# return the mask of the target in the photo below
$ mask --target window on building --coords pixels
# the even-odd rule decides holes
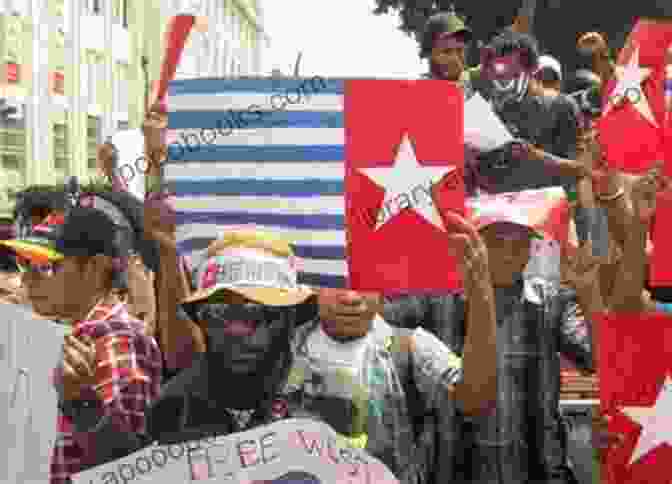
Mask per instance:
[[[30,2],[25,0],[9,0],[7,8],[9,14],[18,15],[18,16],[27,17],[29,14]]]
[[[130,128],[129,123],[128,121],[118,121],[117,125],[117,129],[120,131],[128,130]]]
[[[102,14],[102,4],[103,0],[84,0],[84,6],[86,11],[85,14],[90,15],[98,15]]]
[[[129,89],[126,72],[127,74],[126,66],[118,66],[118,76],[115,80],[116,85],[115,92],[115,101],[116,106],[115,111],[121,113],[127,113],[129,110],[129,104],[130,100],[129,95]]]
[[[26,155],[26,136],[25,129],[22,124],[12,120],[4,120],[0,125],[0,169],[4,169],[14,171],[21,171],[25,165]]]
[[[54,165],[56,170],[63,171],[68,171],[69,167],[69,161],[70,157],[69,152],[68,126],[67,123],[56,123],[54,126]]]
[[[87,121],[87,147],[88,169],[96,169],[97,165],[97,147],[102,141],[101,136],[102,132],[101,125],[102,121],[100,117],[88,116]]]

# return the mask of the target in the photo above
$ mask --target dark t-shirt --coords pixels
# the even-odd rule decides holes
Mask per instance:
[[[577,105],[566,95],[560,94],[556,96],[526,96],[521,102],[506,106],[498,115],[514,137],[525,140],[547,152],[560,157],[573,159],[576,155],[576,147],[579,125],[579,114]],[[543,164],[535,160],[515,160],[510,158],[505,150],[497,150],[480,156],[479,173],[497,182],[488,186],[488,192],[499,193],[545,188],[552,186],[564,186],[569,188],[575,186],[575,179],[558,176],[550,176]],[[509,168],[494,168],[490,164],[501,164],[496,161],[506,161]]]

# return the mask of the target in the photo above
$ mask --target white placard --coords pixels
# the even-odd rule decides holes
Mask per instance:
[[[478,93],[475,93],[471,98],[465,101],[464,108],[464,143],[471,148],[477,150],[483,154],[496,149],[514,140],[514,138],[487,101]]]
[[[144,202],[146,190],[145,187],[145,177],[148,167],[148,163],[145,156],[145,146],[144,135],[140,129],[134,129],[116,132],[110,139],[117,149],[119,157],[115,171],[115,175],[121,177],[128,192],[132,194],[141,201]]]
[[[309,419],[287,419],[251,430],[223,437],[167,446],[153,446],[137,452],[127,457],[80,473],[72,477],[73,484],[101,484],[115,482],[181,484],[195,480],[204,480],[208,482],[239,484],[288,484],[294,482],[306,484],[399,484],[397,480],[384,464],[361,450],[347,447],[344,440],[327,424]]]
[[[3,348],[4,361],[0,361],[0,411],[3,416],[0,427],[0,482],[48,484],[49,480],[49,470],[57,427],[57,395],[52,383],[52,375],[60,356],[64,337],[69,328],[59,325],[47,320],[35,318],[29,310],[23,307],[9,304],[0,304],[0,328],[0,343]]]

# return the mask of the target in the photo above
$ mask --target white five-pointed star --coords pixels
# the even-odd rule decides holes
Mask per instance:
[[[377,184],[385,189],[385,197],[374,230],[377,230],[399,213],[406,209],[412,209],[429,222],[441,230],[445,230],[440,216],[433,202],[427,195],[431,186],[439,181],[447,174],[455,170],[454,166],[422,166],[418,164],[413,146],[410,141],[407,134],[404,134],[397,153],[394,166],[390,167],[360,168],[359,170]],[[414,203],[417,192],[425,191],[425,200],[420,203]],[[394,214],[388,207],[396,202],[399,207]],[[404,207],[400,207],[399,200],[404,196],[407,203]],[[387,206],[389,211],[384,211]]]
[[[647,98],[643,90],[642,83],[652,74],[652,69],[648,68],[641,68],[639,65],[639,49],[635,48],[626,66],[619,65],[615,66],[615,72],[618,82],[611,94],[609,102],[605,109],[605,113],[609,112],[614,105],[624,101],[629,100],[638,112],[648,121],[657,127],[657,123],[653,115]]]
[[[630,459],[629,464],[633,463],[650,451],[665,443],[672,445],[672,379],[668,374],[653,407],[624,407],[621,411],[633,421],[638,423],[642,428],[636,447]]]

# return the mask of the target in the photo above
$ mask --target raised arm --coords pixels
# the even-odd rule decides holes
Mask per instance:
[[[532,34],[533,29],[533,25],[537,2],[537,0],[523,0],[522,4],[515,19],[511,29],[517,32],[522,33]]]
[[[655,167],[648,174],[637,179],[632,187],[631,194],[633,215],[624,244],[623,256],[620,267],[620,272],[617,276],[614,286],[611,309],[616,312],[627,312],[638,313],[648,309],[643,306],[644,300],[642,296],[647,275],[647,264],[646,245],[649,228],[655,211],[657,190],[659,184],[658,171]]]
[[[190,365],[194,355],[198,352],[205,352],[205,339],[200,327],[184,316],[178,309],[179,301],[183,300],[189,293],[190,289],[177,250],[174,216],[171,208],[165,200],[158,199],[146,201],[145,214],[145,236],[153,238],[159,242],[160,252],[160,268],[157,277],[157,325],[158,338],[165,358],[166,366],[169,371],[174,371],[182,369]]]

